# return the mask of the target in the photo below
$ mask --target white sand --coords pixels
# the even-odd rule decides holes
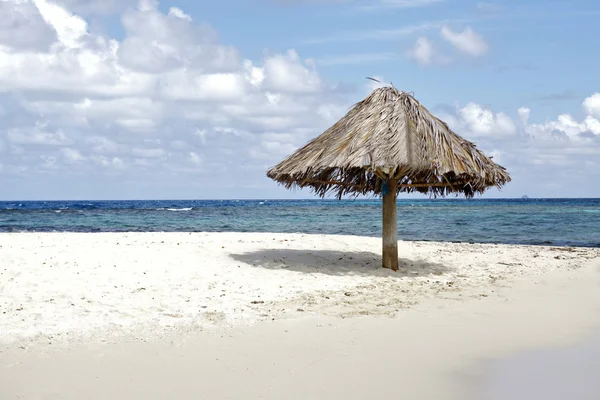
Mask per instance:
[[[463,301],[500,295],[499,291],[519,280],[539,279],[545,275],[579,268],[600,256],[600,249],[571,249],[518,246],[412,242],[400,242],[401,271],[394,273],[380,268],[380,239],[346,236],[220,233],[175,233],[83,234],[49,233],[45,234],[0,234],[0,342],[10,342],[25,346],[39,338],[49,342],[73,341],[78,339],[112,341],[124,335],[148,339],[172,329],[195,329],[199,327],[247,325],[256,321],[313,315],[344,317],[363,315],[379,315],[392,316],[413,305],[433,298]]]
[[[475,381],[481,380],[480,364],[488,359],[528,349],[574,343],[600,327],[600,249],[579,249],[438,243],[400,243],[402,270],[396,273],[379,269],[379,239],[342,236],[213,233],[75,234],[0,234],[0,399],[238,399],[363,399],[368,398],[467,399]]]

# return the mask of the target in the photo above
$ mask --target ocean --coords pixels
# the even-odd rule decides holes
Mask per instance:
[[[0,201],[0,232],[141,232],[146,231],[225,232],[289,232],[381,236],[381,201],[377,199],[369,200],[314,200],[163,200],[139,201]],[[398,199],[398,239],[411,240],[600,247],[600,199]]]

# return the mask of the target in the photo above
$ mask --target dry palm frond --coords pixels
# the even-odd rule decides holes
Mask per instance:
[[[332,191],[339,199],[345,194],[382,194],[387,179],[395,179],[398,183],[398,191],[428,193],[435,196],[453,193],[461,193],[469,197],[492,186],[501,187],[511,179],[504,168],[495,163],[476,148],[475,144],[460,137],[449,128],[447,124],[434,116],[411,95],[392,87],[384,87],[375,90],[365,99],[357,104],[341,119],[329,129],[268,171],[267,175],[287,187],[310,187],[321,197]]]

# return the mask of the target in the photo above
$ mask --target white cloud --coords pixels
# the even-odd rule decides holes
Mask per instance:
[[[594,93],[594,94],[585,99],[583,103],[584,108],[588,114],[589,115],[598,118],[600,118],[600,93]]]
[[[24,101],[23,106],[31,112],[46,117],[61,118],[61,124],[66,125],[95,127],[102,126],[108,127],[116,124],[134,131],[154,128],[162,120],[165,107],[164,103],[145,97],[127,97],[103,99],[93,99],[86,97],[77,102],[42,100]]]
[[[411,49],[407,53],[408,58],[412,59],[418,64],[422,66],[439,65],[448,65],[452,60],[448,57],[442,54],[434,43],[429,39],[425,37],[419,37]]]
[[[68,162],[72,163],[76,163],[85,160],[85,158],[78,150],[66,147],[61,150],[64,156]]]
[[[36,0],[29,12],[38,11],[38,19],[53,35],[32,34],[34,38],[0,47],[0,93],[16,94],[11,105],[11,119],[0,119],[0,141],[3,151],[3,164],[12,163],[8,173],[34,176],[45,168],[82,176],[91,173],[105,173],[107,177],[126,173],[134,181],[144,181],[138,177],[151,170],[164,174],[173,172],[184,181],[186,173],[198,170],[189,166],[201,164],[215,171],[215,182],[232,167],[232,160],[255,171],[255,179],[264,180],[264,173],[252,163],[254,159],[249,149],[256,149],[266,154],[262,161],[269,164],[326,127],[347,110],[349,103],[319,75],[314,61],[303,59],[294,49],[283,53],[269,53],[257,60],[244,59],[236,48],[220,44],[217,33],[208,25],[194,22],[182,9],[172,8],[165,14],[161,12],[154,1],[143,1],[123,14],[124,37],[119,40],[98,34],[81,15],[75,15],[63,5],[69,3],[77,8],[85,6],[85,2]],[[282,136],[261,137],[264,132],[285,132],[294,138]],[[22,33],[18,24],[8,28],[7,38],[13,33]],[[42,35],[49,39],[41,46]],[[110,12],[106,9],[88,12]]]
[[[52,27],[45,22],[33,1],[21,0],[1,0],[0,5],[0,45],[22,49],[39,50],[45,50],[53,43],[56,38],[56,33]]]
[[[525,107],[520,107],[517,111],[521,122],[523,125],[527,125],[530,115],[530,109]]]
[[[207,130],[203,129],[196,129],[193,133],[193,135],[197,136],[200,139],[201,143],[206,144],[207,140]]]
[[[261,159],[268,160],[276,158],[281,158],[291,153],[298,148],[292,144],[288,143],[283,143],[272,141],[262,141],[259,145],[249,149],[249,153],[252,158],[257,159]]]
[[[488,51],[489,47],[481,35],[475,32],[471,27],[467,27],[461,32],[455,32],[446,26],[442,26],[440,33],[441,37],[463,53],[467,54],[474,57],[482,56]]]
[[[475,57],[481,56],[487,52],[488,46],[481,36],[468,27],[462,32],[455,32],[446,26],[441,26],[440,35],[444,40],[448,42],[462,53]],[[450,57],[443,54],[435,43],[427,37],[421,36],[416,41],[414,45],[407,51],[407,56],[422,66],[441,65],[447,65],[454,61],[454,57]]]
[[[245,96],[248,83],[240,73],[228,73],[196,74],[184,72],[177,72],[172,74],[164,74],[160,89],[160,93],[165,99],[170,100],[203,101],[234,101],[239,98]]]
[[[123,160],[119,157],[94,156],[90,158],[98,165],[108,169],[115,169],[119,170],[125,168],[125,164]]]
[[[478,147],[500,164],[507,168],[514,181],[506,188],[514,195],[557,196],[559,188],[552,186],[556,181],[539,182],[539,176],[557,176],[560,180],[574,184],[574,176],[581,176],[582,170],[586,171],[581,182],[598,180],[600,176],[595,167],[600,156],[600,133],[600,121],[589,115],[580,121],[568,114],[562,114],[551,120],[540,123],[531,121],[535,113],[527,107],[522,107],[515,111],[520,123],[515,123],[509,115],[472,102],[463,107],[459,107],[452,113],[440,114],[441,118],[446,121],[455,132],[469,140],[476,140]],[[576,194],[587,196],[593,195],[593,191]]]
[[[139,0],[53,0],[54,3],[62,6],[74,12],[86,15],[93,14],[110,14],[122,11],[137,4]]]
[[[184,67],[198,70],[197,73],[231,70],[237,69],[241,60],[235,48],[219,45],[217,33],[209,25],[196,25],[192,23],[191,17],[178,8],[171,8],[168,15],[161,13],[155,4],[147,4],[138,10],[132,10],[125,13],[122,20],[127,36],[118,50],[119,61],[122,65],[133,69],[137,71],[155,73],[170,71]]]
[[[57,146],[70,144],[73,141],[61,130],[51,131],[46,129],[46,124],[37,122],[34,128],[15,128],[8,130],[6,136],[7,140],[13,144],[20,145],[36,145]]]
[[[526,127],[526,132],[536,138],[542,138],[547,137],[554,133],[563,134],[572,139],[577,140],[584,138],[580,134],[588,133],[600,136],[600,121],[591,116],[587,116],[582,122],[577,122],[570,114],[561,114],[554,120],[539,124],[531,124]]]
[[[448,122],[451,127],[460,134],[473,138],[478,137],[498,138],[509,136],[516,134],[517,129],[511,118],[506,114],[501,112],[497,113],[488,108],[472,102],[457,110],[457,115],[448,117]]]
[[[323,82],[315,70],[313,65],[308,62],[302,62],[297,53],[293,50],[289,50],[287,54],[270,56],[265,60],[264,67],[265,78],[264,85],[267,90],[278,92],[305,93],[317,93],[323,89]]]
[[[114,120],[116,124],[131,131],[143,132],[152,130],[156,127],[156,123],[153,119],[149,118],[121,118]]]
[[[87,24],[85,20],[80,17],[75,15],[63,8],[46,0],[33,0],[46,23],[53,27],[57,34],[60,43],[69,48],[77,48],[83,46],[83,42],[88,35]]]
[[[544,123],[532,124],[526,125],[526,132],[534,138],[543,139],[547,139],[554,135],[565,135],[572,140],[581,141],[586,141],[586,135],[596,135],[600,138],[600,120],[596,117],[600,116],[600,94],[596,93],[584,99],[582,106],[588,115],[579,123],[574,117],[569,114],[561,114],[554,120],[548,121]]]
[[[600,121],[597,119],[591,116],[587,116],[583,122],[585,125],[588,131],[596,135],[600,135]]]
[[[434,51],[432,42],[428,38],[424,37],[421,37],[416,40],[414,47],[409,51],[409,57],[415,60],[418,64],[423,65],[429,65],[433,62],[434,56]]]
[[[168,15],[170,16],[174,16],[191,22],[192,20],[191,16],[185,13],[180,9],[176,7],[170,7]]]
[[[49,52],[6,51],[0,48],[0,91],[38,91],[53,92],[57,94],[101,96],[130,96],[138,94],[146,94],[152,91],[156,84],[156,77],[137,73],[124,69],[117,63],[116,52],[119,46],[118,42],[100,37],[89,38],[88,47],[74,48],[68,48],[68,42],[74,37],[69,37],[66,42],[58,42],[54,44]]]
[[[202,164],[202,158],[198,153],[194,152],[189,152],[188,157],[190,162],[195,165],[198,165]]]

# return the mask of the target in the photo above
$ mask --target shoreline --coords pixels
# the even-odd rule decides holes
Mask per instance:
[[[161,231],[157,230],[135,231],[78,231],[60,230],[46,231],[24,230],[14,231],[0,231],[0,235],[56,235],[60,234],[69,235],[98,235],[107,234],[130,235],[157,234],[180,234],[185,235],[189,234],[194,235],[217,234],[236,234],[245,235],[254,234],[267,235],[271,234],[280,235],[325,236],[340,237],[369,238],[382,239],[381,234],[373,235],[342,233],[310,233],[299,231],[293,232],[273,231],[260,231],[256,232],[246,231],[191,231],[175,230]],[[530,243],[499,241],[451,240],[403,239],[399,238],[397,241],[407,243],[432,243],[430,244],[442,243],[476,245],[524,246],[525,247],[553,248],[594,249],[600,249],[600,245],[594,243],[584,244],[572,244],[545,242]]]
[[[381,201],[354,200],[347,202],[323,202],[320,198],[306,202],[273,200],[268,202],[248,200],[232,201],[127,201],[113,203],[101,201],[67,201],[56,204],[37,202],[20,207],[16,204],[0,205],[0,231],[18,232],[32,230],[43,231],[110,232],[115,230],[133,232],[164,231],[175,232],[238,232],[340,234],[352,234],[358,236],[382,237]],[[600,248],[600,233],[596,230],[600,222],[600,202],[596,199],[554,199],[546,201],[509,201],[505,199],[468,201],[422,199],[418,202],[400,198],[397,205],[399,235],[401,239],[414,241],[469,242],[498,244],[568,246]]]
[[[259,231],[255,232],[247,231],[214,231],[210,230],[200,231],[171,230],[165,231],[154,230],[118,231],[77,231],[61,230],[45,231],[23,230],[15,231],[0,231],[0,235],[110,235],[131,235],[160,234],[168,235],[172,234],[189,235],[224,234],[229,234],[250,235],[254,234],[263,235],[290,235],[313,236],[324,236],[381,239],[381,233],[372,235],[362,234],[340,233],[315,233],[298,231],[294,232],[274,231]],[[593,243],[583,244],[554,243],[550,242],[529,243],[500,241],[488,241],[490,242],[471,240],[437,240],[415,239],[403,239],[399,238],[397,242],[412,243],[446,243],[476,245],[515,246],[550,248],[598,249],[600,249],[600,244]]]

